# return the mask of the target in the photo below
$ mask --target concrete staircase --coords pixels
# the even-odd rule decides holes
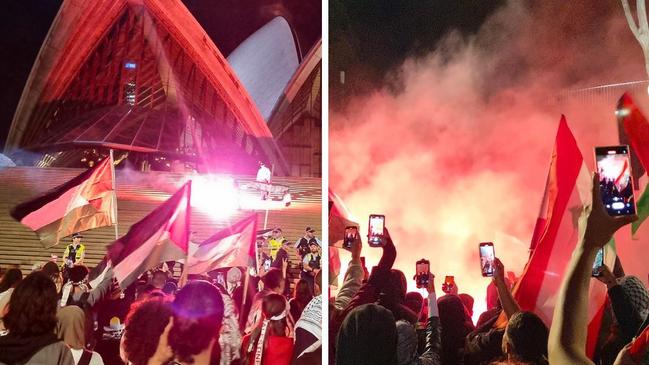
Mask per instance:
[[[56,168],[15,167],[0,169],[0,268],[18,267],[27,275],[35,263],[48,261],[52,255],[57,255],[60,259],[69,239],[52,248],[45,249],[33,232],[9,216],[9,211],[17,204],[59,185],[81,173],[82,169]],[[164,201],[188,179],[188,175],[163,172],[149,172],[143,173],[127,170],[117,170],[116,175],[119,236],[124,235],[130,227]],[[321,179],[311,178],[273,178],[274,183],[289,186],[293,201],[289,207],[268,210],[267,228],[281,227],[285,237],[292,242],[303,236],[305,226],[311,226],[317,230],[317,236],[321,235],[321,203],[322,199]],[[192,228],[196,233],[193,240],[198,243],[209,237],[215,232],[251,212],[252,211],[238,211],[227,219],[217,219],[198,208],[192,208]],[[86,246],[86,266],[93,267],[105,256],[105,247],[115,240],[115,227],[103,227],[84,232],[83,242]],[[289,277],[293,283],[299,278],[298,257],[295,250],[291,249]],[[238,182],[254,182],[254,176],[231,176]],[[259,217],[259,229],[263,228],[266,210],[255,210]]]

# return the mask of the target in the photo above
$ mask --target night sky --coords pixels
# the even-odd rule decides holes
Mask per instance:
[[[329,0],[330,20],[329,24],[330,42],[330,103],[335,106],[346,100],[350,93],[362,93],[384,84],[386,74],[409,57],[423,56],[433,51],[440,40],[452,30],[459,31],[462,36],[470,36],[477,32],[488,16],[504,4],[505,0],[450,0],[430,1],[408,0]],[[340,70],[346,70],[346,85],[343,91],[339,88],[339,74]]]
[[[276,16],[281,15],[285,17],[294,29],[299,40],[302,53],[306,53],[315,42],[321,38],[321,1],[312,0],[183,0],[185,4],[222,52],[226,56],[241,42],[259,28]],[[0,49],[2,53],[0,60],[0,84],[2,88],[0,95],[0,147],[4,145],[16,107],[35,58],[62,1],[58,0],[6,0],[0,7]]]

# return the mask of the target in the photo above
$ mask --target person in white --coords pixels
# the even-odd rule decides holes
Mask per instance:
[[[271,176],[271,170],[267,167],[266,167],[264,163],[260,161],[259,164],[260,167],[257,173],[256,180],[259,183],[266,184],[270,184]],[[262,188],[262,195],[261,193],[262,200],[266,200],[267,199],[269,194],[268,190],[263,187]]]

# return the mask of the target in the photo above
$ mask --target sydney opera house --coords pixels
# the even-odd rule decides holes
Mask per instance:
[[[242,42],[226,58],[182,2],[169,0],[107,0],[99,1],[65,0],[62,5],[38,54],[16,110],[5,148],[5,154],[22,163],[43,166],[87,166],[113,149],[116,159],[126,159],[140,170],[254,173],[259,160],[273,166],[275,175],[320,177],[321,159],[321,42],[316,42],[310,49],[302,50],[292,28],[284,17],[277,16]]]

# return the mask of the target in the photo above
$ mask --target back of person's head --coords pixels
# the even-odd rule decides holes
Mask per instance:
[[[407,280],[404,273],[401,271],[396,269],[392,269],[389,278],[389,282],[386,288],[385,294],[392,296],[394,296],[397,301],[401,303],[404,301],[407,290]]]
[[[56,311],[57,307],[57,293],[55,284],[48,276],[41,272],[37,271],[30,274],[20,281],[14,290],[8,305],[8,312],[3,319],[5,327],[14,335],[21,337],[25,337],[36,336],[48,333],[53,333],[57,323]]]
[[[308,282],[304,279],[300,279],[295,286],[294,293],[294,297],[302,306],[306,306],[313,297],[313,292]]]
[[[634,308],[642,318],[646,318],[649,314],[649,293],[643,282],[635,276],[629,275],[620,279],[619,283]]]
[[[396,321],[396,328],[398,337],[397,350],[397,359],[399,365],[412,364],[418,356],[417,350],[418,346],[418,339],[415,328],[408,322],[403,320]]]
[[[0,281],[0,293],[5,291],[11,288],[17,286],[18,282],[22,280],[22,271],[16,268],[12,268],[7,271],[2,277]]]
[[[123,335],[123,342],[124,350],[129,361],[134,365],[145,365],[154,354],[158,345],[159,339],[172,315],[171,303],[163,299],[155,298],[133,303],[125,320],[125,331]]]
[[[238,283],[241,279],[242,275],[240,269],[235,267],[232,267],[227,271],[226,278],[227,283],[234,284]]]
[[[518,312],[511,316],[508,322],[503,339],[503,352],[507,353],[509,358],[513,360],[535,364],[542,364],[547,363],[547,346],[549,333],[548,329],[541,319],[535,313],[523,311]]]
[[[463,348],[467,334],[474,329],[471,321],[459,296],[450,294],[440,297],[438,301],[439,316],[441,325],[442,363],[447,364],[453,364],[459,362],[459,350]]]
[[[46,275],[50,277],[56,276],[60,274],[60,270],[56,263],[49,261],[40,269]]]
[[[162,289],[162,291],[164,294],[171,295],[175,295],[175,294],[177,290],[177,285],[176,283],[172,281],[167,281],[169,282],[166,282]]]
[[[263,322],[259,323],[257,327],[251,332],[249,343],[247,347],[244,351],[243,362],[247,363],[248,359],[256,357],[256,352],[259,350],[263,361],[263,352],[268,345],[268,340],[270,336],[286,336],[286,331],[289,325],[289,319],[286,299],[280,294],[272,293],[265,296],[262,300],[261,310],[263,315]],[[260,342],[262,346],[258,348]],[[267,327],[264,333],[264,327]]]
[[[70,282],[75,283],[79,283],[83,281],[87,276],[89,272],[88,268],[84,265],[79,264],[75,264],[74,266],[69,269],[68,273]]]
[[[460,293],[459,296],[468,312],[469,316],[472,316],[473,314],[474,298],[468,294],[464,293]]]
[[[79,307],[75,305],[70,305],[59,309],[57,314],[58,322],[56,330],[57,336],[69,347],[73,349],[81,349],[85,348],[85,333],[86,319],[84,311]]]
[[[416,292],[408,292],[405,297],[405,306],[406,306],[419,316],[421,312],[423,307],[424,299],[422,295],[420,293]]]
[[[214,351],[218,351],[218,338],[223,320],[224,312],[224,303],[220,291],[207,281],[192,281],[186,285],[178,292],[172,305],[173,311],[174,323],[169,336],[169,343],[180,362],[193,362],[193,356],[207,350],[214,339]]]
[[[265,289],[275,290],[281,287],[284,280],[283,277],[282,271],[276,268],[270,268],[264,275],[261,279],[264,285]]]
[[[344,320],[337,336],[336,345],[336,365],[393,365],[397,364],[396,352],[397,338],[395,318],[389,310],[377,304],[364,304],[351,311]]]

